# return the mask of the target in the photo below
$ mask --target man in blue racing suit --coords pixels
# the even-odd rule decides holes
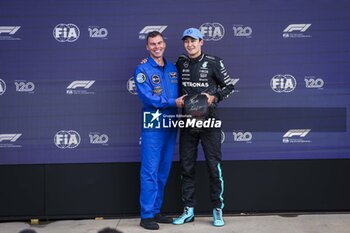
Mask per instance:
[[[163,115],[176,115],[177,111],[176,105],[181,106],[183,101],[178,96],[178,74],[175,66],[163,57],[166,46],[164,39],[161,33],[156,31],[148,33],[146,47],[150,54],[146,63],[139,65],[135,71],[134,78],[138,94],[143,104],[143,122],[141,142],[141,169],[140,173],[141,185],[140,201],[141,209],[141,220],[140,225],[146,229],[153,230],[159,229],[158,223],[172,223],[172,218],[162,215],[160,212],[163,200],[164,190],[168,177],[171,166],[176,140],[176,128],[170,129],[164,129],[160,127]]]

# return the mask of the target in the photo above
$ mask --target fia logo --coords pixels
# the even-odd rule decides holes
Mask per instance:
[[[271,79],[270,84],[272,90],[278,93],[285,93],[292,92],[296,87],[296,80],[293,76],[288,74],[284,75],[279,75],[276,75]]]
[[[80,143],[81,139],[79,133],[73,130],[65,131],[67,130],[62,130],[58,132],[57,132],[54,137],[54,142],[57,147],[61,149],[65,149],[67,148],[72,149],[77,147]]]
[[[137,91],[134,79],[134,77],[131,77],[127,82],[127,89],[129,92],[130,93],[134,95],[137,95]]]
[[[0,95],[3,95],[5,93],[6,89],[6,82],[5,84],[4,80],[0,79]]]
[[[221,130],[221,143],[222,145],[225,141],[225,135],[224,131]]]
[[[205,23],[201,25],[199,29],[201,32],[203,36],[203,40],[208,41],[216,41],[220,40],[224,37],[225,31],[224,26],[219,23]]]
[[[55,39],[59,42],[74,42],[78,39],[80,35],[80,31],[78,27],[74,24],[59,24],[54,28],[53,33],[53,35]]]

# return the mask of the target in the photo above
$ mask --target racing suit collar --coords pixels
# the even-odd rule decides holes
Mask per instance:
[[[196,63],[202,61],[202,59],[203,59],[205,54],[202,52],[198,57],[191,59],[193,58],[188,57],[191,62]]]
[[[151,56],[147,56],[149,57],[147,58],[150,63],[153,67],[160,67]],[[163,56],[164,64],[164,68],[167,64],[167,61]]]

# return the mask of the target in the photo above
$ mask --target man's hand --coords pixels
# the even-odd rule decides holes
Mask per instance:
[[[207,93],[203,93],[205,92],[201,93],[201,94],[206,96],[207,98],[208,106],[210,106],[214,103],[216,102],[216,97],[212,95],[210,95]]]
[[[180,108],[184,107],[184,98],[188,95],[186,94],[182,96],[177,98],[176,101],[176,106]]]

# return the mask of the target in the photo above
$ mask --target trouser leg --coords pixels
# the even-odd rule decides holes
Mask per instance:
[[[174,130],[175,131],[170,131],[164,134],[164,145],[161,152],[161,158],[159,166],[158,174],[158,178],[157,182],[158,186],[158,190],[156,199],[154,207],[154,210],[155,214],[160,213],[160,210],[163,202],[164,196],[164,191],[167,181],[171,167],[173,156],[174,150],[176,143],[176,131]]]
[[[206,160],[207,168],[209,173],[210,181],[210,198],[214,208],[224,208],[223,195],[224,187],[224,183],[221,166],[221,161],[222,157],[221,152],[221,129],[208,129],[204,130],[200,137]]]
[[[197,157],[199,138],[198,132],[192,130],[186,129],[181,129],[180,136],[180,162],[181,166],[182,188],[182,198],[184,206],[194,207],[196,203],[195,202],[195,168]]]
[[[158,177],[158,171],[160,159],[161,149],[162,148],[161,143],[159,140],[161,138],[158,134],[146,132],[142,132],[141,153],[141,163],[140,180],[141,186],[140,195],[141,219],[150,218],[154,217],[154,206],[156,199],[158,191],[158,187],[157,183]]]

